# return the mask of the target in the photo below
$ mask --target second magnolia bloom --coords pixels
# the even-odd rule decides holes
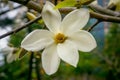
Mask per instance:
[[[79,50],[84,52],[88,52],[92,50],[96,47],[96,42],[94,38],[89,32],[82,30],[81,30],[87,23],[89,19],[89,11],[85,9],[81,8],[82,9],[77,9],[71,12],[67,15],[65,17],[61,22],[61,16],[59,11],[54,9],[55,6],[52,3],[48,2],[47,1],[43,8],[42,13],[42,17],[46,25],[49,30],[42,30],[44,29],[39,30],[35,30],[25,37],[21,44],[21,47],[25,48],[27,50],[34,51],[38,51],[44,49],[43,53],[42,54],[42,65],[46,73],[50,75],[56,72],[58,68],[60,63],[60,59],[61,59],[66,62],[75,67],[76,67],[79,59],[78,49]]]

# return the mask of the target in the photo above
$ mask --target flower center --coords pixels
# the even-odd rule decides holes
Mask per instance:
[[[64,34],[60,33],[59,33],[55,36],[54,41],[55,39],[55,43],[63,43],[67,38]]]

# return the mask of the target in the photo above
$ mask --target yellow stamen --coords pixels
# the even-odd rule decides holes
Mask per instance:
[[[67,38],[64,34],[60,33],[59,33],[55,36],[54,41],[55,39],[55,43],[63,43]]]

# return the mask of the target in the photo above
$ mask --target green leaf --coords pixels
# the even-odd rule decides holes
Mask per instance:
[[[81,4],[84,5],[90,4],[92,2],[96,0],[80,0],[80,2],[76,0],[65,0],[56,5],[55,9],[66,7],[72,7],[76,5],[76,4],[81,6]]]
[[[55,9],[66,7],[72,7],[77,3],[76,0],[65,0],[56,5]]]

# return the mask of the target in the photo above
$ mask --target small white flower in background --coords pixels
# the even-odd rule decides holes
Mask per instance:
[[[2,48],[0,51],[0,52],[5,54],[6,56],[7,54],[7,62],[10,63],[17,59],[18,55],[17,57],[17,54],[14,53],[15,48],[11,47],[7,46],[9,47]]]
[[[12,47],[7,46],[7,47],[2,48],[0,51],[0,52],[5,54],[6,55],[13,52],[14,48]]]
[[[21,44],[21,48],[22,47],[27,50],[34,51],[38,51],[44,49],[44,50],[42,54],[42,65],[46,73],[50,75],[56,72],[58,68],[60,63],[60,59],[61,59],[66,62],[75,67],[76,67],[78,62],[79,58],[78,50],[85,52],[88,52],[92,50],[96,47],[96,42],[94,38],[89,32],[82,30],[82,29],[87,23],[89,19],[89,11],[85,9],[81,8],[82,9],[77,9],[71,12],[67,15],[65,17],[61,23],[61,16],[59,12],[59,11],[54,9],[55,6],[52,3],[48,2],[47,1],[43,8],[42,13],[42,17],[46,25],[49,30],[35,30],[25,37]]]

